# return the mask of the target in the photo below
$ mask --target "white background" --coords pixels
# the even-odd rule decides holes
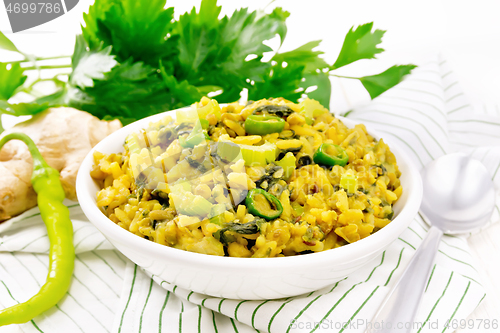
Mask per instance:
[[[351,26],[373,21],[376,28],[387,30],[382,45],[386,52],[378,56],[378,60],[364,60],[345,67],[338,73],[350,76],[367,75],[378,73],[394,64],[416,63],[423,64],[430,61],[437,53],[441,53],[449,62],[457,75],[469,101],[477,108],[500,106],[500,0],[481,1],[445,0],[397,1],[393,0],[371,1],[331,1],[321,0],[293,1],[278,0],[267,7],[282,6],[291,13],[287,22],[288,34],[281,50],[287,51],[313,40],[323,39],[320,49],[325,52],[325,59],[330,63],[334,62],[342,44],[344,36]],[[74,44],[74,35],[79,32],[83,13],[94,0],[80,0],[79,4],[65,15],[45,24],[23,32],[12,34],[5,9],[0,3],[0,29],[24,52],[40,56],[71,55]],[[484,272],[486,286],[489,290],[489,296],[470,318],[480,319],[500,319],[500,291],[496,281],[500,280],[498,257],[500,250],[500,226],[498,222],[486,232],[471,237],[469,241],[478,266]],[[331,106],[334,111],[345,111],[353,106],[368,101],[368,95],[357,81],[334,79]],[[246,5],[252,9],[264,8],[270,1],[253,0],[249,1],[226,0],[218,2],[223,8],[223,14],[229,14],[235,9]],[[170,0],[167,5],[176,7],[177,16],[191,8],[200,1]],[[0,51],[0,61],[17,59],[14,53]],[[14,119],[5,119],[7,124],[12,124]]]

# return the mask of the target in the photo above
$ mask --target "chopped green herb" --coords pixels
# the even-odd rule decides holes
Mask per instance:
[[[227,223],[224,228],[220,229],[214,233],[214,237],[222,243],[227,245],[231,242],[235,241],[234,237],[230,232],[241,234],[254,234],[260,231],[262,223],[267,222],[263,219],[258,218],[248,223]]]

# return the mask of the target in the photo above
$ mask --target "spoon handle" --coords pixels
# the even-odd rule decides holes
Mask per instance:
[[[422,296],[430,275],[431,269],[443,232],[436,227],[432,226],[423,242],[419,247],[399,280],[386,297],[366,329],[365,333],[376,333],[395,332],[395,328],[400,333],[411,333],[414,321]]]

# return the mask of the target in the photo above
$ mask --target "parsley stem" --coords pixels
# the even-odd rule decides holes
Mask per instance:
[[[56,86],[62,86],[66,83],[58,78],[59,75],[65,75],[63,74],[59,74],[52,78],[39,78],[37,79],[28,86],[20,90],[26,93],[34,95],[33,94],[33,87],[37,84],[41,82],[54,82]]]
[[[345,76],[333,74],[329,73],[331,74],[328,75],[341,78],[351,79],[355,79],[358,80],[361,78],[355,77]]]
[[[66,58],[71,58],[71,56],[69,55],[62,55],[64,56],[60,56],[42,57],[38,57],[34,58],[35,61],[41,61]],[[18,64],[24,63],[28,63],[33,61],[33,59],[31,59],[26,58],[26,59],[15,61],[9,61],[8,63],[13,64],[20,63]]]
[[[66,64],[64,65],[50,65],[38,66],[22,67],[22,69],[26,71],[28,70],[32,70],[51,69],[66,68],[70,68],[73,66],[70,64]]]
[[[262,9],[264,10],[268,7],[277,0],[272,0]]]

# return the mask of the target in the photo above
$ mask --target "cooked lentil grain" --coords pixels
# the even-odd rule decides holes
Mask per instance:
[[[245,105],[232,103],[222,107],[214,100],[205,97],[186,111],[177,111],[176,120],[167,116],[140,132],[127,136],[124,153],[106,155],[98,152],[94,154],[95,165],[90,175],[100,183],[102,189],[97,194],[97,203],[115,224],[143,238],[174,248],[212,255],[242,257],[266,257],[287,256],[322,251],[352,243],[366,237],[387,225],[393,216],[392,206],[401,195],[400,174],[395,157],[383,140],[377,141],[367,133],[363,124],[348,128],[317,102],[309,99],[297,104],[281,98],[262,100]],[[278,199],[282,206],[281,216],[269,220],[249,214],[247,193],[256,187]],[[269,114],[283,119],[286,123],[282,133],[274,133],[268,128],[265,135],[246,135],[244,122],[251,114]],[[323,143],[337,146],[329,155],[338,155],[344,150],[349,159],[345,166],[315,164],[312,157]],[[251,210],[262,209],[261,216],[268,216],[275,206],[263,195],[258,195]],[[199,119],[207,119],[209,126],[208,131],[201,128]]]

